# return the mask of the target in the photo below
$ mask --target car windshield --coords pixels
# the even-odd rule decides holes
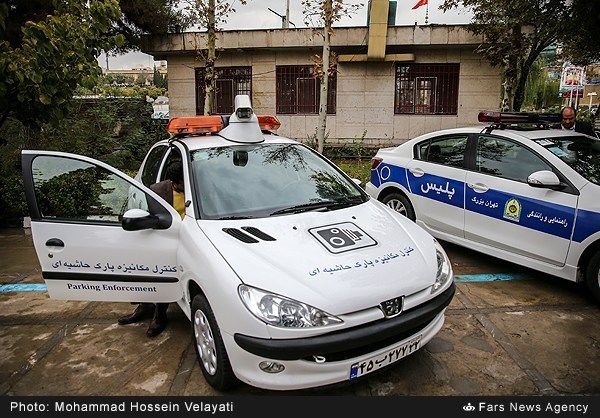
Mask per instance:
[[[572,137],[563,137],[539,139],[536,142],[544,147],[557,156],[585,178],[595,184],[600,185],[600,141],[587,136],[574,136]]]
[[[235,219],[274,216],[313,210],[327,211],[350,206],[365,202],[368,198],[360,188],[344,176],[340,171],[307,147],[297,144],[251,144],[194,150],[191,152],[192,170],[200,208],[202,213],[202,219]]]

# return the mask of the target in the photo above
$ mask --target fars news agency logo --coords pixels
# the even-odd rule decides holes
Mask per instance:
[[[309,232],[329,251],[335,254],[375,245],[378,243],[363,230],[351,222],[347,222],[337,224],[322,226],[309,229]]]
[[[462,407],[463,410],[467,412],[470,412],[475,411],[476,408],[470,402],[468,403]]]

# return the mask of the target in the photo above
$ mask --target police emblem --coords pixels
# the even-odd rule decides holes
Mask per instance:
[[[506,219],[518,222],[520,221],[521,211],[521,204],[517,199],[513,197],[507,201],[505,205],[503,217]]]

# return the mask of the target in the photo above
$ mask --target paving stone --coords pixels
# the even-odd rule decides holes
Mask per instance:
[[[598,310],[593,308],[587,311],[570,312],[566,311],[538,312],[525,312],[506,314],[497,313],[489,316],[493,323],[507,335],[511,342],[528,361],[532,363],[559,392],[567,394],[591,393],[600,394],[600,324]]]
[[[370,378],[370,384],[374,395],[506,395],[537,394],[536,387],[529,377],[518,366],[488,332],[487,333],[472,315],[462,315],[447,316],[445,325],[436,338],[431,349],[427,345],[414,354],[407,357],[381,373]],[[462,342],[466,338],[481,341],[493,349],[490,351],[480,350],[482,342],[477,348]],[[440,344],[444,349],[440,350]]]
[[[565,280],[539,274],[541,277],[523,280],[471,283],[461,283],[461,291],[478,307],[532,306],[545,305],[573,305],[580,306],[593,304],[590,297],[583,287]]]

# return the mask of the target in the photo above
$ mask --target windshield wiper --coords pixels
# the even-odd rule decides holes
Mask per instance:
[[[274,212],[269,215],[271,216],[290,213],[298,213],[321,209],[325,209],[329,210],[352,206],[356,204],[363,203],[362,197],[354,197],[356,198],[338,200],[313,202],[311,203],[297,205],[286,208],[281,209]]]
[[[228,216],[224,217],[218,218],[218,220],[233,220],[248,219],[252,219],[252,217],[248,216]]]

